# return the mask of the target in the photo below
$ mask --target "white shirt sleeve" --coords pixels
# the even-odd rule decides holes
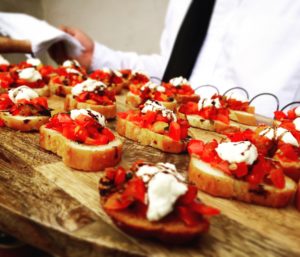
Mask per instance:
[[[92,61],[90,68],[92,71],[100,68],[107,67],[114,69],[128,69],[141,70],[147,72],[151,76],[161,78],[164,68],[163,60],[162,56],[158,54],[146,55],[139,55],[134,52],[128,52],[116,51],[96,42],[95,41],[95,46]]]

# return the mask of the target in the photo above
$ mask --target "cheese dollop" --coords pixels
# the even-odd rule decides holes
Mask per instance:
[[[293,122],[294,126],[295,124],[295,129],[298,131],[300,131],[300,117],[296,118]]]
[[[82,73],[79,71],[73,68],[66,68],[66,72],[69,73],[73,74],[77,74],[81,75]]]
[[[26,60],[26,63],[31,64],[33,66],[38,66],[42,64],[40,59],[36,58],[30,58]]]
[[[221,143],[217,146],[216,151],[219,157],[224,160],[228,161],[230,163],[239,163],[244,162],[249,165],[251,165],[254,163],[258,156],[257,148],[250,142],[248,141],[242,141],[238,142],[227,142]]]
[[[29,68],[27,68],[20,70],[18,74],[20,79],[23,79],[29,82],[35,82],[41,79],[42,79],[42,77],[41,75],[35,68],[31,67]]]
[[[162,86],[154,83],[150,81],[148,82],[141,87],[141,91],[143,91],[147,88],[148,88],[152,91],[164,92],[166,91],[165,87]]]
[[[190,85],[189,81],[185,78],[181,76],[173,78],[168,82],[171,84],[176,87],[184,85]]]
[[[259,133],[260,136],[263,136],[271,140],[280,140],[285,143],[293,145],[297,147],[299,147],[299,144],[297,140],[292,134],[291,132],[286,129],[281,127],[277,128],[267,127],[269,128],[266,128]]]
[[[168,163],[159,163],[155,166],[143,165],[137,172],[137,176],[140,176],[144,182],[148,183],[147,192],[148,207],[146,216],[149,221],[157,221],[169,214],[173,209],[174,204],[179,197],[187,192],[188,188],[186,184],[182,175],[177,172],[175,165]]]
[[[300,117],[300,106],[299,106],[297,107],[296,107],[294,111],[295,111],[296,116]]]
[[[75,120],[78,116],[82,114],[85,115],[89,116],[95,119],[100,125],[104,127],[106,124],[106,120],[104,116],[98,112],[94,111],[95,110],[85,109],[73,109],[75,110],[71,110],[70,115],[71,119]]]
[[[38,93],[37,93],[32,89],[26,86],[22,86],[9,90],[8,95],[12,102],[16,103],[20,100],[28,100],[28,101],[35,98],[39,97]]]
[[[174,112],[173,111],[168,109],[164,106],[158,102],[156,101],[151,100],[147,100],[144,105],[143,109],[140,111],[143,113],[148,113],[146,112],[151,111],[155,112],[160,111],[163,117],[167,117],[170,120],[177,121],[177,118]]]
[[[91,79],[88,79],[76,85],[72,88],[72,95],[78,96],[79,95],[83,92],[92,92],[103,91],[107,88],[106,84],[105,84],[100,81],[95,80]]]
[[[219,98],[211,99],[213,98],[203,98],[199,100],[198,105],[198,109],[200,110],[206,107],[210,107],[213,106],[217,108],[221,108],[221,104],[219,100]]]
[[[80,65],[78,61],[76,60],[67,60],[63,62],[62,66],[67,68],[68,67],[72,68],[72,67],[76,66],[74,67],[80,67]]]

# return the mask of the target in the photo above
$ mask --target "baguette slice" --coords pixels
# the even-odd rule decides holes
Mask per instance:
[[[182,141],[176,141],[169,137],[152,131],[148,129],[140,127],[132,122],[126,120],[119,117],[117,117],[117,121],[116,130],[120,135],[135,141],[143,145],[148,145],[161,150],[165,152],[174,153],[178,153],[182,152],[186,150],[186,143]]]
[[[26,132],[27,131],[38,131],[41,126],[46,123],[47,123],[50,117],[48,116],[26,116],[12,115],[8,112],[0,112],[0,117],[4,122],[7,127],[17,130]]]
[[[54,83],[50,81],[49,85],[50,89],[50,94],[52,95],[56,95],[64,97],[69,94],[71,94],[72,88],[73,88],[72,86],[68,86],[60,84]]]
[[[244,111],[230,110],[230,114],[229,115],[230,119],[239,123],[251,126],[257,126],[257,121],[254,113],[246,112]]]
[[[176,97],[175,98],[178,104],[180,104],[190,102],[198,102],[200,98],[200,96],[196,94],[188,95],[178,94],[174,96]]]
[[[299,180],[297,193],[296,198],[296,207],[300,212],[300,182]]]
[[[44,126],[40,127],[40,146],[45,149],[53,152],[62,157],[64,163],[68,166],[75,169],[89,171],[97,171],[102,170],[107,167],[111,167],[116,165],[121,160],[122,144],[121,140],[117,138],[106,145],[96,146],[90,146],[77,143],[66,138],[61,134],[55,130],[49,129]]]
[[[91,104],[84,102],[78,102],[75,98],[74,99],[72,94],[68,94],[66,97],[64,105],[65,110],[68,111],[75,109],[90,109],[98,112],[104,115],[106,119],[112,119],[116,117],[116,104],[104,106],[105,105],[99,105]]]
[[[134,109],[140,107],[138,106],[142,104],[142,99],[137,95],[136,95],[129,91],[126,96],[126,103],[129,107]],[[162,101],[158,101],[167,108],[173,111],[176,109],[177,105],[177,101],[174,98],[174,100],[170,102]]]
[[[201,190],[211,195],[226,198],[231,198],[250,203],[272,207],[283,207],[289,204],[295,194],[297,185],[292,179],[285,177],[285,189],[279,189],[264,183],[255,190],[250,188],[250,184],[245,181],[239,180],[227,175],[218,169],[212,167],[207,163],[195,157],[192,157],[189,166],[189,180],[197,186]]]
[[[205,218],[201,222],[194,226],[186,226],[184,223],[174,216],[164,218],[164,219],[158,222],[151,222],[146,219],[133,210],[127,210],[117,211],[105,209],[105,212],[111,217],[114,222],[119,228],[132,235],[137,237],[157,239],[163,242],[174,244],[184,244],[192,240],[200,234],[208,231],[209,227],[209,223]],[[105,202],[105,198],[101,197],[101,201],[102,207]]]
[[[47,97],[50,96],[50,90],[48,85],[43,86],[45,87],[39,88],[33,88],[33,90],[37,93],[38,93],[39,96]]]

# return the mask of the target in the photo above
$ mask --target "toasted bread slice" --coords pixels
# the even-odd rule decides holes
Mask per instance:
[[[257,126],[257,121],[254,113],[244,112],[245,111],[230,110],[230,114],[229,115],[230,119],[239,123],[252,126]]]
[[[156,222],[151,222],[133,210],[127,209],[121,211],[117,211],[105,209],[106,213],[111,217],[114,222],[119,228],[132,235],[138,237],[157,239],[164,242],[168,243],[177,244],[182,244],[186,243],[190,241],[201,234],[208,231],[209,227],[209,223],[205,218],[195,226],[187,226],[180,220],[174,215],[170,217],[167,217],[160,221]],[[102,207],[105,202],[105,198],[101,197],[101,201]]]
[[[107,167],[111,167],[116,165],[121,160],[122,144],[121,140],[117,138],[106,145],[94,146],[90,146],[78,143],[70,140],[66,138],[61,134],[55,130],[49,129],[44,126],[40,127],[40,146],[47,150],[51,151],[62,157],[64,163],[68,166],[75,169],[87,171],[98,171],[102,170]]]
[[[169,137],[168,136],[157,133],[145,128],[142,128],[132,122],[126,120],[119,117],[117,117],[117,121],[116,130],[120,135],[135,141],[143,145],[148,145],[161,150],[165,152],[174,153],[178,153],[182,152],[186,150],[186,143],[182,141],[176,141]]]
[[[84,102],[79,102],[70,94],[69,93],[66,97],[64,105],[65,110],[68,111],[75,109],[90,109],[98,112],[104,115],[106,119],[112,119],[116,117],[116,104],[104,106],[105,105],[99,105],[91,104]]]
[[[265,184],[260,185],[258,188],[252,188],[248,182],[236,179],[215,168],[212,167],[207,163],[195,157],[192,157],[189,166],[189,180],[197,186],[201,190],[211,195],[226,198],[231,198],[250,203],[272,207],[283,207],[289,204],[295,194],[297,185],[292,179],[285,177],[285,188],[279,189],[273,186]]]
[[[198,102],[200,98],[200,96],[196,94],[189,95],[177,94],[175,97],[176,100],[178,104],[180,104],[190,102]]]
[[[140,107],[138,106],[142,104],[142,99],[137,95],[136,95],[129,91],[126,96],[126,103],[130,108],[134,109]],[[170,102],[162,101],[158,101],[167,108],[174,111],[176,109],[177,105],[177,101],[174,98],[174,100]]]
[[[8,112],[0,112],[0,117],[4,122],[7,127],[17,130],[26,132],[27,131],[38,131],[41,126],[46,123],[47,123],[50,117],[46,116],[26,116],[12,115]]]
[[[299,180],[297,193],[296,198],[296,207],[300,212],[300,182]]]
[[[50,89],[50,94],[52,95],[56,95],[64,97],[69,94],[71,94],[72,88],[72,86],[68,86],[60,84],[54,83],[50,81],[49,85]]]
[[[300,179],[300,162],[295,161],[291,161],[291,162],[281,160],[275,153],[274,160],[278,161],[282,168],[284,173],[295,181],[298,182]]]
[[[39,88],[33,88],[33,90],[37,93],[38,93],[39,96],[47,97],[50,96],[50,90],[48,85],[43,86],[45,87]]]

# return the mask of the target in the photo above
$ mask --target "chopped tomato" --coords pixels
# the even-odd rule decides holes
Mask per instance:
[[[77,116],[75,120],[76,120],[76,123],[84,127],[87,127],[95,124],[95,119],[89,116],[82,114],[81,114]]]
[[[178,141],[181,139],[181,135],[180,126],[177,122],[171,122],[170,124],[169,131],[169,135],[173,140]]]
[[[103,135],[99,134],[97,138],[95,138],[87,137],[84,143],[88,145],[104,145],[109,143],[109,138],[105,135]]]
[[[101,132],[102,132],[102,134],[108,137],[109,141],[111,141],[115,139],[115,135],[107,128],[103,128]]]
[[[8,94],[1,94],[0,97],[0,110],[7,110],[13,106],[14,104],[9,97]]]
[[[193,185],[189,185],[188,187],[188,191],[178,199],[178,204],[181,205],[188,205],[192,203],[195,199],[197,196],[197,191],[198,193],[197,187]]]
[[[187,146],[188,152],[190,154],[194,154],[200,156],[202,155],[204,149],[204,145],[205,145],[203,141],[199,140],[192,139],[188,144],[188,148]]]
[[[126,112],[119,112],[118,111],[117,116],[122,119],[126,119],[128,115],[128,113]]]
[[[277,120],[281,121],[287,118],[287,115],[282,111],[275,111],[274,114],[274,118]]]
[[[124,183],[126,178],[126,172],[124,168],[122,167],[118,167],[116,171],[114,179],[114,183],[116,186],[120,185]]]
[[[197,213],[193,211],[189,208],[186,206],[178,206],[177,209],[179,216],[184,223],[188,226],[194,226],[198,224],[199,224],[200,218],[197,214]]]
[[[113,195],[109,196],[109,197],[105,203],[104,206],[104,208],[111,210],[122,210],[126,208],[134,201],[133,198],[128,197],[123,194],[119,193],[114,193]]]
[[[283,189],[285,186],[285,180],[284,175],[282,169],[276,168],[278,169],[272,169],[270,173],[270,178],[274,185],[276,187],[280,189]]]
[[[4,127],[5,126],[5,122],[1,119],[0,120],[0,127]]]
[[[217,209],[206,205],[202,203],[194,201],[191,205],[191,209],[200,214],[203,215],[211,216],[218,215],[220,214],[220,210]]]
[[[298,161],[299,157],[296,150],[292,145],[288,144],[284,144],[279,147],[278,154],[279,158],[283,159],[287,159],[291,161]]]
[[[237,168],[238,169],[234,170],[234,174],[239,178],[246,176],[248,173],[248,167],[246,163],[244,162],[240,162],[242,163],[236,163],[237,167]]]
[[[142,203],[145,203],[145,198],[146,190],[145,185],[142,179],[138,177],[135,177],[129,181],[125,190],[124,193],[125,196],[131,197],[138,201]]]

